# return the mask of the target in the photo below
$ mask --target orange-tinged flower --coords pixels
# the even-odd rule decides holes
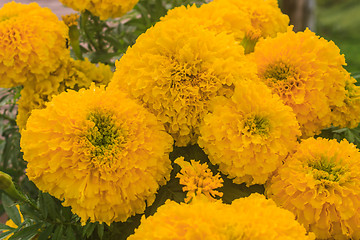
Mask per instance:
[[[276,38],[261,40],[256,46],[255,51],[250,57],[256,62],[258,69],[258,75],[262,81],[266,83],[274,92],[280,96],[286,105],[291,106],[297,117],[304,138],[320,133],[321,129],[331,126],[332,123],[338,123],[338,121],[334,121],[332,115],[332,110],[344,106],[344,102],[346,98],[346,82],[350,82],[350,75],[343,67],[345,60],[344,56],[340,54],[340,50],[335,44],[317,36],[308,29],[303,32],[294,33],[290,27],[287,33],[279,34]]]
[[[255,73],[255,66],[246,61],[242,47],[237,44],[231,36],[224,34],[216,34],[194,23],[191,19],[181,18],[160,22],[139,37],[135,43],[116,64],[116,71],[108,87],[123,89],[131,96],[137,99],[147,108],[164,124],[166,129],[173,137],[177,146],[185,146],[189,144],[195,144],[199,135],[199,130],[203,117],[208,111],[209,102],[216,96],[230,97],[233,93],[235,82],[254,77]]]
[[[97,89],[94,85],[88,90],[82,89],[78,92],[72,91],[65,92],[53,98],[44,109],[34,110],[28,120],[26,129],[22,131],[21,145],[27,165],[27,174],[30,180],[34,182],[40,190],[47,192],[63,201],[63,206],[72,206],[72,211],[78,215],[84,224],[89,218],[92,223],[96,221],[108,223],[116,221],[126,221],[129,216],[144,212],[146,206],[152,204],[159,186],[165,184],[170,175],[171,165],[169,154],[172,150],[173,139],[165,132],[164,128],[152,114],[132,100],[126,97],[125,93],[116,90],[105,91],[103,87]]]
[[[234,183],[241,183],[245,182],[249,185],[254,184],[264,184],[268,178],[281,164],[290,151],[294,149],[297,143],[297,136],[300,135],[299,127],[295,116],[290,107],[284,105],[279,97],[273,93],[262,82],[249,81],[236,84],[235,91],[231,99],[219,98],[213,101],[212,112],[205,116],[204,123],[200,128],[200,135],[198,143],[208,155],[211,162],[219,165],[219,170],[223,173],[234,179]]]
[[[199,161],[192,160],[189,162],[185,161],[184,157],[180,157],[175,160],[175,163],[181,166],[181,171],[175,176],[180,179],[180,184],[185,186],[183,187],[183,191],[187,191],[187,196],[185,202],[191,201],[196,195],[203,194],[210,199],[214,201],[214,197],[219,196],[221,197],[224,194],[215,190],[216,189],[222,187],[223,180],[218,172],[215,176],[208,167],[207,163],[200,164]]]
[[[255,240],[269,239],[270,240],[283,240],[287,239],[306,240],[314,240],[313,234],[307,235],[304,227],[299,224],[292,213],[284,209],[277,207],[275,203],[270,200],[266,200],[264,196],[258,194],[254,194],[249,197],[235,200],[231,205],[224,204],[219,201],[210,201],[204,196],[196,196],[190,204],[178,203],[169,200],[162,206],[157,211],[154,215],[147,218],[143,217],[139,228],[135,230],[135,233],[128,238],[129,240],[146,239],[177,240],[196,240],[201,239],[224,240],[234,239]]]
[[[68,36],[68,28],[63,22],[58,20],[57,16],[51,12],[49,8],[42,8],[36,3],[24,4],[12,2],[3,5],[0,11],[0,87],[11,87],[21,85],[30,81],[38,83],[47,79],[51,73],[57,70],[62,63],[70,56],[69,51],[66,47],[66,39]]]
[[[266,187],[266,194],[276,202],[280,206],[291,211],[295,214],[297,219],[307,230],[315,233],[318,239],[360,239],[360,168],[359,164],[360,160],[360,153],[356,146],[344,140],[339,143],[335,140],[309,138],[301,143],[294,154],[286,160],[285,166],[281,167],[268,183]]]

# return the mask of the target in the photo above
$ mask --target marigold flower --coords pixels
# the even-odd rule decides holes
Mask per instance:
[[[317,36],[308,29],[303,32],[294,33],[290,27],[287,33],[279,34],[276,38],[259,41],[251,58],[255,61],[258,67],[258,75],[262,81],[266,83],[270,88],[282,98],[285,104],[291,106],[296,114],[304,138],[320,133],[320,130],[331,125],[332,121],[331,110],[333,108],[343,106],[346,95],[345,84],[350,78],[349,74],[343,67],[345,60],[344,56],[340,54],[340,50],[335,44]]]
[[[153,115],[118,90],[105,91],[103,87],[97,89],[93,84],[89,90],[69,91],[54,97],[45,109],[34,110],[28,120],[26,129],[22,131],[21,145],[27,165],[27,174],[30,180],[34,182],[40,190],[47,192],[59,199],[64,200],[63,205],[72,207],[72,211],[78,215],[84,224],[89,218],[91,222],[97,221],[109,224],[114,221],[124,221],[129,217],[137,213],[143,213],[147,205],[151,205],[155,198],[155,194],[160,185],[165,184],[170,175],[171,165],[169,154],[172,150],[173,139],[165,132],[164,128]]]
[[[78,24],[79,14],[77,13],[71,13],[73,14],[63,15],[62,18],[63,22],[70,28],[72,26],[77,26]]]
[[[255,194],[249,197],[236,200],[230,205],[224,204],[219,201],[209,201],[208,198],[197,196],[190,204],[178,203],[168,200],[164,205],[160,207],[154,215],[147,218],[143,217],[139,228],[134,231],[136,232],[127,239],[132,240],[143,239],[182,240],[213,239],[216,240],[239,239],[250,239],[254,240],[267,239],[288,239],[309,240],[314,239],[313,235],[307,236],[304,228],[295,219],[294,215],[288,211],[280,208],[271,200],[266,200],[263,195]]]
[[[286,32],[289,22],[289,17],[286,15],[281,13],[277,0],[257,0],[253,1],[239,0],[216,0],[197,8],[195,5],[186,7],[182,6],[169,11],[167,15],[160,20],[164,21],[176,18],[189,18],[208,29],[218,32],[225,32],[229,34],[233,34],[236,40],[244,46],[246,53],[253,51],[253,48],[257,41],[261,37],[275,37],[278,32]]]
[[[45,81],[40,84],[29,82],[24,83],[24,87],[21,92],[21,97],[18,103],[18,107],[17,124],[20,130],[25,128],[27,120],[30,115],[32,110],[45,108],[47,102],[51,101],[52,97],[70,89],[77,91],[82,88],[89,88],[92,83],[95,83],[97,86],[102,85],[107,85],[112,77],[113,73],[111,70],[110,66],[99,63],[97,65],[92,63],[87,59],[83,60],[73,60],[71,58],[65,63]]]
[[[183,18],[160,22],[139,37],[135,43],[116,64],[116,72],[108,87],[123,89],[133,97],[141,101],[165,125],[166,129],[174,138],[178,147],[196,143],[199,132],[198,128],[202,121],[203,117],[208,111],[208,103],[216,96],[231,97],[234,87],[234,82],[253,77],[255,69],[253,65],[246,60],[242,47],[236,44],[233,37],[223,34],[216,34],[194,23],[191,19]]]
[[[3,5],[0,11],[0,87],[11,87],[21,85],[29,81],[38,82],[42,81],[59,68],[63,61],[69,57],[69,51],[66,47],[66,39],[68,36],[68,28],[63,22],[58,20],[57,16],[51,12],[49,8],[42,8],[36,3],[24,4],[12,2]]]
[[[101,20],[105,20],[109,18],[116,18],[122,16],[132,9],[136,5],[139,0],[115,0],[117,1],[109,0],[85,0],[81,1],[75,0],[58,0],[63,4],[77,11],[81,11],[81,12],[86,10],[90,11],[93,15],[98,16]]]
[[[344,140],[339,143],[335,140],[329,140],[320,138],[316,139],[310,138],[301,143],[298,147],[296,152],[286,162],[284,166],[279,169],[266,186],[266,194],[276,202],[279,206],[289,210],[295,214],[297,219],[307,230],[315,233],[318,239],[360,239],[360,168],[359,164],[360,160],[360,153],[355,145],[351,144]]]
[[[284,105],[279,97],[273,93],[261,82],[250,81],[248,82],[241,82],[236,85],[234,94],[231,99],[218,98],[213,103],[211,113],[204,117],[204,123],[200,128],[200,136],[198,142],[199,146],[202,147],[212,163],[219,165],[219,170],[223,173],[229,175],[229,178],[234,178],[234,183],[259,184],[263,184],[268,178],[281,164],[290,151],[294,149],[297,143],[297,136],[300,135],[299,127],[295,116],[290,107]]]
[[[181,166],[181,171],[175,176],[180,179],[180,184],[185,186],[183,187],[183,191],[188,191],[187,196],[185,202],[191,201],[196,195],[203,194],[210,199],[214,201],[214,197],[218,196],[222,197],[223,193],[216,191],[217,188],[222,187],[223,180],[218,172],[215,177],[208,167],[207,163],[202,164],[198,161],[192,160],[189,162],[185,161],[183,157],[178,157],[174,162]]]

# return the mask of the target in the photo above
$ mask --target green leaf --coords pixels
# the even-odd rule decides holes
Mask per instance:
[[[88,223],[87,223],[83,229],[83,236],[90,237],[94,230],[96,226],[96,223],[92,223],[90,222]]]
[[[7,236],[11,234],[17,229],[12,229],[14,230],[10,230],[5,232],[0,233],[0,239],[5,239],[3,238],[9,237]]]
[[[66,240],[76,240],[76,236],[74,231],[71,225],[69,226],[68,226],[65,233],[66,237]]]
[[[63,226],[62,224],[58,226],[57,226],[51,239],[54,240],[61,240],[63,236]]]
[[[13,200],[11,200],[8,196],[3,193],[2,196],[2,200],[3,206],[5,210],[5,211],[11,220],[18,226],[21,224],[21,217],[19,211],[16,206],[16,205]]]
[[[99,224],[97,229],[98,235],[101,240],[103,239],[105,227],[104,223],[100,224]]]
[[[38,224],[37,224],[22,228],[21,230],[15,233],[8,239],[11,240],[20,240],[18,239],[25,240],[30,240],[40,232],[38,231],[41,227],[42,224],[40,223]]]
[[[53,232],[53,230],[55,226],[54,225],[50,225],[48,226],[44,229],[45,230],[41,232],[37,240],[48,240],[51,235]]]
[[[11,227],[7,225],[0,223],[0,231],[5,230],[10,230],[17,229],[12,227]]]
[[[58,211],[58,207],[57,207],[55,202],[52,196],[51,196],[47,193],[43,193],[44,207],[46,208],[49,215],[52,219],[60,219],[60,216]]]

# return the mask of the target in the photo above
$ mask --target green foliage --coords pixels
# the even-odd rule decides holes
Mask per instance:
[[[351,72],[358,72],[360,64],[360,32],[358,28],[360,23],[360,5],[358,0],[324,0],[318,1],[317,22],[317,33],[328,40],[332,40],[341,49],[341,53],[345,54],[347,65],[348,63],[347,70]]]

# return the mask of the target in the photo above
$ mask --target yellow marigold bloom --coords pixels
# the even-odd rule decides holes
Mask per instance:
[[[86,10],[90,11],[93,15],[98,16],[101,20],[105,20],[109,18],[116,18],[122,16],[132,9],[136,5],[139,0],[115,0],[117,1],[109,0],[81,0],[83,1],[75,0],[58,0],[63,4],[77,11],[81,11],[81,12]]]
[[[108,84],[113,75],[110,66],[99,63],[97,65],[92,63],[87,59],[83,61],[79,60],[74,60],[70,58],[66,63],[49,77],[47,81],[43,81],[41,84],[37,84],[30,81],[26,82],[21,92],[21,97],[18,103],[18,107],[17,124],[20,130],[24,129],[32,110],[45,108],[47,102],[51,101],[52,97],[70,89],[77,91],[82,88],[89,88],[92,83],[94,83],[98,86]]]
[[[259,184],[264,184],[268,178],[280,165],[289,152],[293,150],[297,143],[297,136],[300,135],[299,127],[294,114],[290,107],[284,105],[279,97],[273,93],[262,82],[249,81],[236,84],[235,92],[231,99],[217,98],[212,105],[212,112],[205,116],[204,123],[200,128],[200,136],[198,142],[199,146],[202,147],[212,163],[219,165],[219,170],[223,173],[229,175],[229,178],[234,178],[234,183]]]
[[[339,106],[332,106],[332,124],[335,126],[354,128],[359,125],[360,119],[360,86],[355,86],[356,80],[351,77],[345,83],[346,96],[343,102],[343,105]]]
[[[308,137],[320,133],[320,130],[331,125],[332,122],[331,109],[337,106],[343,106],[346,93],[345,86],[350,77],[348,73],[343,67],[345,60],[344,56],[340,54],[340,50],[335,44],[317,36],[308,29],[303,32],[294,33],[290,27],[287,33],[279,34],[277,38],[267,39],[259,42],[256,46],[254,54],[250,57],[256,62],[258,69],[258,75],[262,81],[266,83],[273,91],[281,97],[285,104],[291,106],[295,113],[304,137]]]
[[[234,201],[232,205],[223,204],[219,201],[210,201],[204,197],[195,197],[191,204],[177,203],[169,200],[162,206],[157,211],[154,215],[147,218],[143,217],[139,228],[134,231],[136,232],[127,239],[132,240],[142,239],[164,240],[196,240],[201,239],[224,240],[234,239],[255,240],[264,240],[262,239],[277,240],[295,239],[298,240],[314,240],[313,235],[307,236],[304,228],[295,219],[294,215],[288,211],[277,207],[273,201],[267,200],[261,195],[255,194],[247,198],[244,198]]]
[[[286,162],[284,166],[279,169],[266,186],[266,193],[270,197],[280,206],[291,211],[295,214],[297,219],[307,230],[315,233],[318,239],[360,239],[360,164],[360,153],[356,146],[344,140],[339,143],[335,140],[329,140],[320,138],[316,139],[310,138],[305,140],[298,146],[297,150]]]
[[[166,129],[174,138],[178,147],[196,143],[199,132],[199,127],[205,114],[207,113],[210,100],[217,96],[231,97],[234,87],[234,82],[253,77],[255,66],[246,59],[241,46],[237,45],[232,36],[224,34],[217,34],[198,25],[188,18],[181,18],[160,22],[139,37],[135,43],[116,64],[116,72],[108,87],[123,89],[133,97],[141,101],[165,125]]]
[[[216,191],[217,188],[222,187],[223,180],[218,172],[215,176],[208,167],[207,163],[202,164],[198,161],[192,160],[189,162],[185,161],[184,157],[180,157],[175,160],[175,163],[181,166],[181,171],[175,176],[180,179],[180,184],[185,186],[183,187],[183,191],[188,191],[187,196],[185,202],[191,201],[196,195],[203,194],[210,199],[214,201],[214,197],[218,196],[222,197],[223,193]]]
[[[63,205],[72,207],[72,211],[78,215],[84,224],[89,218],[92,223],[96,221],[108,223],[116,221],[124,221],[129,217],[135,214],[144,212],[146,206],[152,204],[159,186],[165,184],[170,175],[171,165],[169,154],[172,150],[173,139],[165,132],[164,128],[152,114],[132,100],[126,97],[126,94],[115,90],[105,91],[103,87],[97,88],[93,85],[89,90],[80,89],[79,93],[71,90],[54,97],[45,109],[34,110],[28,120],[26,129],[22,131],[21,145],[27,165],[27,174],[30,180],[34,182],[40,190],[48,192],[59,199],[64,200]]]
[[[215,0],[207,4],[203,4],[199,9],[194,5],[190,7],[182,6],[169,11],[167,16],[163,17],[161,21],[165,21],[169,19],[187,18],[191,18],[199,24],[211,30],[218,32],[225,32],[229,34],[233,34],[236,40],[241,43],[245,47],[246,53],[253,51],[253,48],[257,41],[261,37],[275,37],[278,32],[286,32],[289,22],[289,17],[286,15],[281,13],[277,0],[257,0],[253,1],[241,0]]]
[[[40,82],[47,78],[53,72],[57,70],[64,60],[69,57],[69,51],[66,47],[66,39],[68,36],[68,28],[63,22],[58,20],[57,16],[51,12],[49,8],[42,8],[36,3],[24,4],[12,2],[3,5],[0,11],[0,87],[11,87],[21,85],[29,81]]]
[[[78,24],[79,14],[75,13],[72,14],[64,15],[62,17],[63,22],[70,28],[72,26],[77,26]]]

